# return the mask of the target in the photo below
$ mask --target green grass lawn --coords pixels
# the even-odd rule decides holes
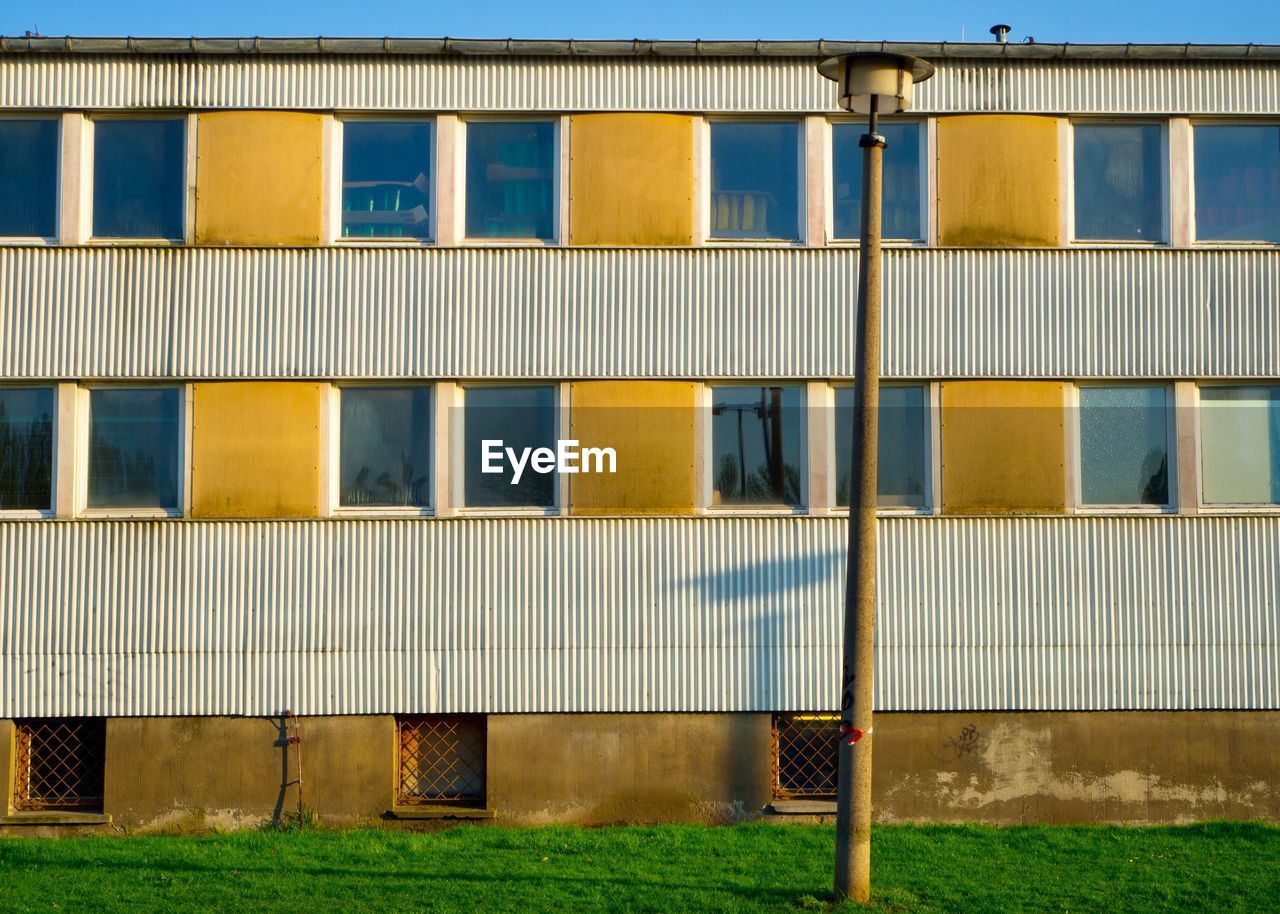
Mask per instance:
[[[466,827],[432,833],[367,830],[343,832],[251,832],[211,836],[0,840],[0,911],[441,911],[486,914],[493,912],[629,911],[791,912],[828,909],[834,836],[830,827],[756,825],[730,827],[675,826],[589,829],[553,828],[523,830]],[[875,831],[873,888],[876,911],[1205,911],[1280,911],[1280,827],[1219,823],[1197,827],[1145,828],[884,826]]]

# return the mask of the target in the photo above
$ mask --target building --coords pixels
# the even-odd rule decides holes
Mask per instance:
[[[469,816],[514,823],[742,818],[830,793],[846,524],[841,512],[857,264],[857,125],[814,65],[856,43],[38,38],[0,41],[0,747],[10,833],[61,823],[96,829],[251,825],[301,809],[331,823]],[[876,751],[878,815],[887,819],[1073,821],[1280,817],[1280,47],[945,44],[893,46],[937,64],[909,116],[888,121]],[[540,473],[524,449],[572,440],[596,473]]]

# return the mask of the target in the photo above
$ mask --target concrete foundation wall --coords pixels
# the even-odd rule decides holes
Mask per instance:
[[[977,713],[881,713],[876,723],[874,800],[879,821],[1086,822],[1160,823],[1225,818],[1280,820],[1280,712],[1197,712]],[[764,714],[531,714],[488,717],[487,804],[499,824],[731,821],[757,816],[771,804],[771,716]],[[255,827],[297,812],[297,747],[286,744],[280,718],[112,718],[107,725],[104,809],[117,829],[187,831]],[[302,719],[303,806],[327,826],[383,823],[393,805],[397,771],[395,721],[389,715]],[[0,720],[0,782],[12,788],[11,723]],[[76,830],[0,825],[0,834],[28,834]]]

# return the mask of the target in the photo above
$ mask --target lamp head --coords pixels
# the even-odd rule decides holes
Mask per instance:
[[[884,52],[856,52],[824,60],[818,68],[821,75],[836,82],[839,90],[839,105],[846,110],[864,114],[870,112],[872,96],[877,97],[877,113],[890,114],[906,111],[910,107],[913,84],[929,79],[934,74],[934,66],[926,61],[907,55]]]

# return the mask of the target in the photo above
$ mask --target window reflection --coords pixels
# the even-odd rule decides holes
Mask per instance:
[[[1280,242],[1280,126],[1225,126],[1197,126],[1194,130],[1195,216],[1197,240]]]
[[[470,238],[529,238],[552,239],[554,235],[555,155],[554,124],[550,122],[514,121],[473,121],[466,126],[466,231]]]
[[[372,121],[352,120],[343,123],[342,233],[344,237],[394,237],[427,238],[430,234],[432,123],[420,121]]]
[[[0,235],[13,237],[50,238],[56,234],[56,213],[58,190],[58,122],[54,119],[19,118],[15,119],[0,119]]]
[[[95,121],[94,128],[93,235],[100,238],[182,239],[184,235],[183,222],[185,187],[185,121],[176,119],[156,120],[105,120]]]
[[[1075,238],[1086,240],[1124,240],[1161,241],[1163,236],[1163,184],[1161,127],[1157,125],[1076,124],[1074,128],[1074,171]]]
[[[878,421],[878,441],[877,504],[882,507],[906,507],[921,508],[927,506],[928,454],[926,391],[923,386],[894,386],[880,386]],[[853,390],[850,386],[836,389],[835,447],[837,464],[836,500],[839,506],[849,506],[851,497],[850,487],[853,407]]]
[[[526,448],[556,448],[557,428],[554,387],[549,386],[489,386],[468,388],[465,393],[464,435],[465,441],[465,504],[470,507],[552,507],[555,503],[556,473],[539,473],[526,465],[517,485],[511,483],[513,475],[510,461],[505,458],[499,463],[503,471],[497,473],[483,473],[485,439],[501,440],[503,445],[519,454]]]
[[[1080,389],[1080,408],[1081,486],[1083,503],[1098,505],[1168,505],[1169,501],[1167,390],[1160,386],[1131,386],[1101,387],[1089,386]]]
[[[339,501],[342,506],[399,506],[424,507],[429,504],[431,422],[429,389],[425,387],[346,387],[340,393],[340,484]]]
[[[1280,387],[1268,386],[1215,387],[1201,387],[1200,423],[1203,463],[1203,494],[1206,504],[1280,504]]]
[[[180,475],[179,464],[180,440],[179,420],[180,392],[175,388],[112,388],[90,390],[90,425],[88,491],[88,506],[98,508],[114,507],[175,509],[179,507]]]
[[[737,239],[776,239],[793,240],[799,238],[799,125],[795,122],[712,122],[711,127],[711,235],[716,238]]]
[[[887,239],[917,240],[922,237],[920,195],[921,176],[920,127],[917,123],[880,123],[879,130],[887,142],[882,159],[882,236]],[[832,125],[833,161],[833,225],[835,237],[851,239],[861,237],[862,173],[862,152],[858,145],[859,139],[866,131],[866,124],[839,123]]]
[[[802,467],[805,461],[804,416],[804,398],[799,385],[781,386],[730,386],[713,388],[712,423],[712,446],[713,499],[716,504],[770,504],[799,506],[802,502]]]
[[[52,508],[53,392],[52,388],[0,388],[0,509],[47,510]]]

